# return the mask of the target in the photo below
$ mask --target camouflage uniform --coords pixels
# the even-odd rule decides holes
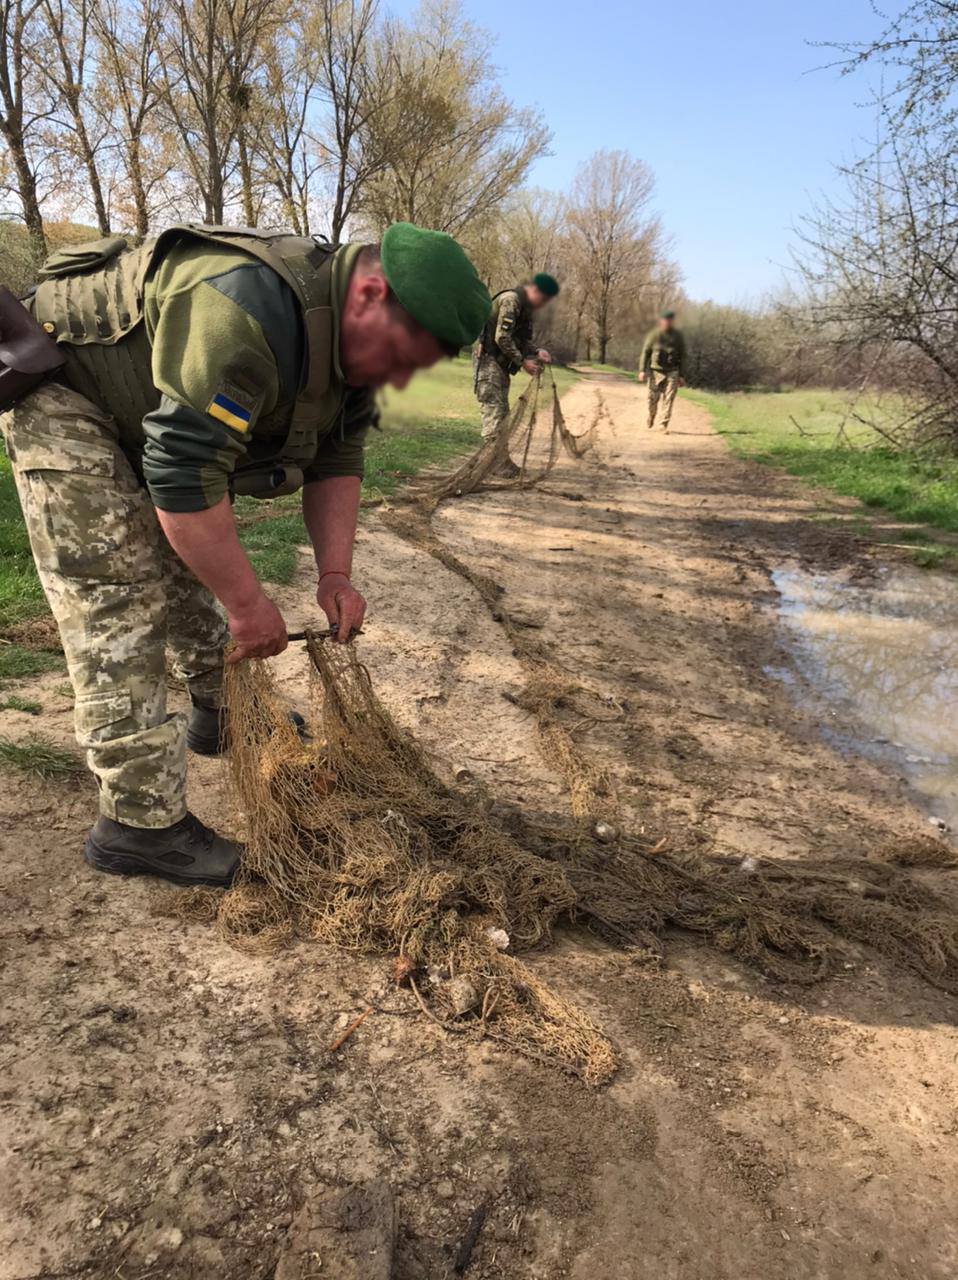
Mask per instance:
[[[647,336],[638,367],[648,375],[648,427],[653,428],[660,400],[664,406],[663,423],[664,430],[668,431],[673,408],[680,381],[684,374],[686,351],[684,339],[681,333],[675,329],[663,330],[655,327]]]
[[[509,394],[510,376],[520,370],[525,359],[536,355],[537,349],[532,340],[532,312],[525,303],[524,290],[520,287],[499,293],[493,301],[493,309],[475,353],[474,383],[476,396],[480,404],[483,440],[496,436],[509,415]]]
[[[186,717],[166,710],[166,649],[196,703],[219,707],[227,626],[221,607],[172,551],[157,521],[156,511],[197,512],[219,503],[250,464],[257,475],[283,447],[305,357],[303,327],[292,291],[272,270],[234,247],[185,239],[165,254],[144,287],[142,320],[119,343],[69,346],[70,322],[59,282],[51,302],[42,284],[32,305],[37,319],[57,335],[68,361],[58,377],[19,401],[0,418],[40,579],[57,622],[75,694],[75,728],[98,784],[102,814],[137,828],[168,828],[186,815]],[[340,475],[362,475],[363,438],[376,413],[372,392],[345,388],[336,346],[332,352],[329,382],[317,404],[312,456],[303,466],[304,483]],[[331,342],[358,246],[343,246],[334,259]]]

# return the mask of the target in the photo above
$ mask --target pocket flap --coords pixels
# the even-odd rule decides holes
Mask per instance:
[[[62,248],[48,257],[39,270],[38,274],[40,279],[52,279],[76,274],[101,267],[128,247],[128,241],[123,236],[110,236],[97,240]]]
[[[7,444],[10,459],[20,471],[55,471],[109,477],[115,475],[115,464],[112,450],[105,448],[101,442],[87,438],[80,438],[67,434],[45,434],[41,436],[25,430],[16,430],[15,438],[11,431]]]

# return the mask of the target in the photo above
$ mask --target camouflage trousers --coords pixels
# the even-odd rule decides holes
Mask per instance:
[[[480,356],[475,360],[474,377],[475,392],[480,405],[482,439],[486,440],[496,436],[509,415],[509,400],[510,378],[508,373],[493,359],[488,356]]]
[[[678,373],[668,373],[651,371],[648,378],[648,428],[654,427],[657,410],[661,400],[663,407],[662,425],[667,432],[668,429],[678,389],[679,377]]]
[[[171,651],[174,673],[184,679],[194,700],[212,706],[220,705],[224,646],[229,633],[220,606],[173,552],[160,529],[151,500],[119,446],[114,421],[77,392],[49,383],[19,402],[0,419],[40,580],[59,628],[75,697],[75,731],[98,783],[101,813],[133,826],[153,828],[169,826],[186,814],[186,717],[166,710],[166,648]]]

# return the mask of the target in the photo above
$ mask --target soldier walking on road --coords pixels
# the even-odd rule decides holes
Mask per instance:
[[[491,311],[474,354],[475,366],[475,392],[481,408],[483,442],[500,436],[509,416],[509,379],[521,370],[533,375],[542,364],[551,362],[550,352],[536,347],[533,341],[533,315],[559,295],[559,284],[550,274],[537,273],[531,280],[514,288],[502,291],[493,298]],[[505,457],[502,468],[509,474],[518,474],[518,469]]]
[[[648,428],[653,429],[659,402],[663,402],[663,429],[668,432],[674,403],[678,388],[685,385],[684,378],[686,350],[683,334],[675,327],[675,313],[669,310],[662,313],[655,328],[648,333],[639,362],[638,381],[643,382],[648,381]]]
[[[265,499],[301,490],[305,533],[314,548],[318,605],[343,643],[361,626],[366,602],[350,580],[366,434],[376,419],[375,390],[387,384],[402,389],[414,373],[476,341],[489,312],[491,298],[461,247],[447,235],[397,222],[377,245],[331,245],[305,237],[195,225],[178,226],[134,250],[119,236],[62,251],[45,265],[28,311],[8,293],[0,301],[0,420],[40,578],[60,631],[75,696],[75,728],[99,787],[100,816],[86,840],[85,857],[98,870],[127,875],[148,873],[183,884],[228,885],[243,850],[194,818],[186,804],[186,749],[217,755],[228,730],[221,704],[224,646],[232,638],[230,661],[279,654],[288,644],[286,621],[265,591],[241,544],[231,504],[235,493]],[[166,712],[166,647],[193,703],[190,716]]]

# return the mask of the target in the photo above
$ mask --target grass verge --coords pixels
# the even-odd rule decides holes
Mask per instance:
[[[854,427],[849,445],[836,439],[845,404],[841,395],[826,391],[804,390],[795,392],[715,394],[692,390],[684,394],[711,413],[715,426],[735,454],[782,467],[791,473],[861,501],[865,506],[886,511],[905,521],[958,533],[958,458],[894,450],[866,426]],[[897,537],[928,545],[915,555],[919,562],[940,563],[949,553],[949,548],[938,546],[919,528]]]
[[[0,736],[0,767],[46,779],[57,779],[62,780],[79,776],[83,771],[82,762],[75,753],[60,747],[41,734],[33,734],[18,742]]]

